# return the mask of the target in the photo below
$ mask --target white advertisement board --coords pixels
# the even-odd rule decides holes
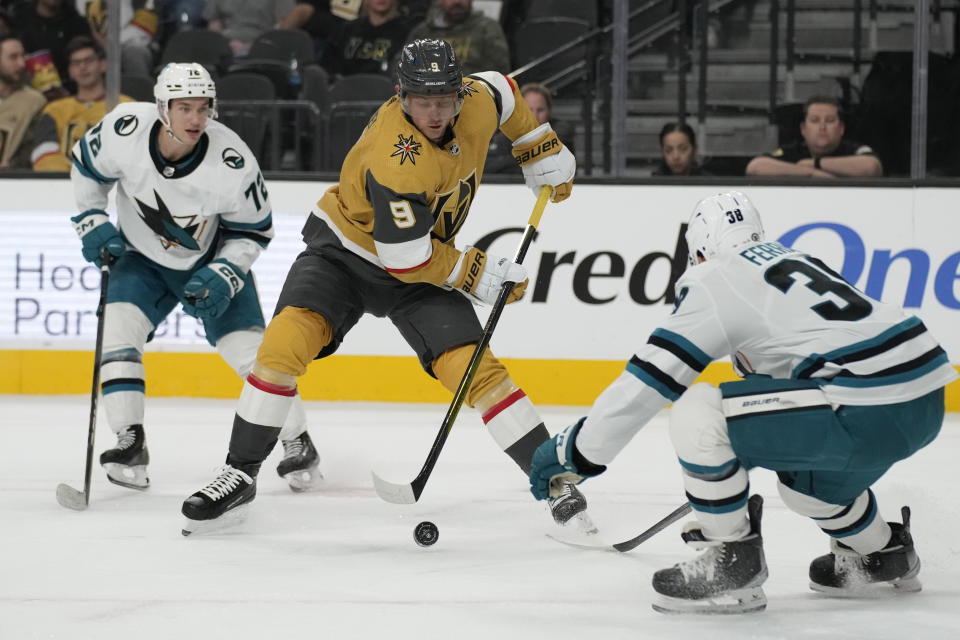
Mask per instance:
[[[498,355],[515,358],[626,360],[672,308],[671,270],[682,269],[686,257],[678,254],[681,229],[697,199],[723,189],[717,187],[577,185],[570,200],[547,208],[525,262],[532,279],[525,299],[506,308],[492,345]],[[869,296],[902,305],[922,317],[956,362],[960,361],[960,287],[960,219],[955,211],[960,189],[923,188],[759,187],[745,189],[761,211],[768,238],[817,254]],[[93,314],[99,289],[99,270],[84,262],[69,218],[75,211],[71,186],[67,180],[0,180],[0,349],[90,349],[96,326]],[[329,184],[279,181],[269,183],[277,237],[254,267],[266,313],[269,317],[288,268],[302,246],[299,231],[308,211]],[[532,192],[520,185],[483,185],[458,238],[458,245],[477,244],[498,255],[513,256],[534,202]],[[366,317],[348,336],[339,353],[362,355],[410,355],[410,351],[388,320]],[[149,349],[174,351],[207,349],[197,322],[177,310],[159,330]]]

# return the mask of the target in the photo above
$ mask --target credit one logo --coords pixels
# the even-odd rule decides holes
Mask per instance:
[[[583,253],[576,251],[557,251],[543,246],[539,264],[527,263],[528,270],[536,270],[531,279],[533,291],[528,300],[533,303],[548,303],[550,290],[571,285],[575,298],[587,304],[604,304],[617,300],[622,291],[601,298],[591,291],[591,280],[627,279],[627,293],[633,302],[642,305],[675,304],[674,285],[687,266],[686,224],[681,224],[672,251],[654,251],[636,258],[612,250]],[[927,284],[932,272],[934,295],[938,303],[949,309],[960,309],[960,303],[954,286],[960,278],[960,251],[950,254],[938,265],[933,265],[931,257],[924,249],[908,248],[899,250],[875,249],[869,255],[865,242],[857,231],[846,225],[828,222],[818,222],[795,227],[775,239],[791,248],[805,233],[820,230],[831,231],[841,240],[844,252],[840,274],[849,282],[859,286],[871,298],[881,300],[890,268],[904,264],[909,265],[909,275],[903,299],[887,298],[891,302],[909,308],[918,308],[922,305]],[[666,288],[649,291],[647,281],[650,270],[655,263],[664,261],[669,264],[670,276]],[[480,238],[475,246],[485,252],[497,240],[523,232],[523,227],[497,229]],[[858,284],[866,270],[865,286]]]

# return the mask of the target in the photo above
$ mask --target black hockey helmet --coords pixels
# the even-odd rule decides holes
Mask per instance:
[[[398,87],[402,98],[407,92],[422,95],[438,95],[454,93],[462,94],[462,74],[461,67],[450,44],[441,39],[419,39],[405,44],[401,52],[398,67]]]

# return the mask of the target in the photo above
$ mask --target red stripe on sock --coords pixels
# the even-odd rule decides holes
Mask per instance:
[[[284,396],[291,397],[296,394],[296,386],[290,387],[270,383],[258,378],[252,374],[249,374],[246,380],[254,387],[267,393]]]
[[[482,415],[482,419],[486,425],[488,423],[498,414],[526,395],[522,389],[517,389],[506,398],[493,406],[487,412]]]

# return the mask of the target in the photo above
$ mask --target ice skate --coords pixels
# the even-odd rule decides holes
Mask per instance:
[[[891,538],[883,548],[871,554],[862,555],[835,539],[831,540],[832,553],[813,559],[809,569],[810,589],[842,597],[865,597],[882,594],[889,585],[896,592],[916,592],[921,590],[922,586],[918,578],[921,563],[916,553],[910,529],[910,509],[906,505],[901,510],[903,523],[889,523],[891,530]]]
[[[112,483],[128,488],[140,490],[146,490],[150,483],[147,474],[147,466],[149,462],[149,453],[145,443],[144,426],[137,424],[128,426],[118,433],[116,447],[105,451],[100,456],[100,464],[105,469],[108,478]]]
[[[587,500],[581,491],[572,483],[563,483],[560,495],[556,497],[551,497],[547,499],[551,514],[556,524],[564,528],[571,528],[584,535],[597,535],[598,530],[587,512]]]
[[[706,549],[698,558],[655,572],[652,583],[658,597],[652,606],[657,611],[666,613],[730,614],[760,611],[766,608],[766,599],[762,586],[768,576],[761,536],[762,496],[754,495],[749,499],[748,507],[751,529],[747,537],[731,542],[708,541],[697,528],[684,533],[684,540],[695,549]]]
[[[323,477],[318,468],[320,458],[313,444],[308,432],[305,431],[294,439],[282,441],[284,455],[277,467],[277,473],[288,482],[291,489],[295,492],[301,492],[313,489],[322,481]]]
[[[246,509],[242,508],[253,500],[256,494],[256,478],[241,470],[226,464],[218,470],[218,476],[209,484],[186,499],[182,506],[182,513],[185,517],[182,534],[188,536],[198,531],[209,532],[222,529],[235,524],[244,517]]]

